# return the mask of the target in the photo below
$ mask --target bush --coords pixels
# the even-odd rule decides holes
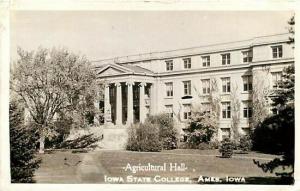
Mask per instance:
[[[167,114],[158,114],[160,115],[149,116],[146,121],[147,123],[156,124],[159,128],[159,139],[161,140],[163,149],[164,149],[168,150],[177,148],[178,137],[178,133],[174,126],[174,122],[173,118],[169,117],[169,115]]]
[[[45,148],[56,148],[60,147],[60,146],[66,139],[70,133],[71,126],[72,124],[72,120],[70,119],[60,119],[56,121],[55,121],[53,125],[54,125],[54,129],[53,130],[55,131],[55,135],[54,135],[51,137],[46,137],[45,140]]]
[[[232,141],[230,139],[226,138],[221,142],[221,147],[219,148],[219,152],[221,153],[223,158],[230,158],[233,154],[234,145]]]
[[[36,159],[36,156],[35,156],[38,139],[39,137],[34,128],[26,127],[21,125],[24,124],[22,112],[17,108],[16,104],[10,103],[9,114],[10,141],[10,145],[11,179],[11,183],[33,183],[35,182],[33,178],[34,174],[34,171],[38,168],[41,161],[40,159]]]
[[[252,148],[252,141],[250,137],[251,136],[245,135],[247,136],[244,136],[240,138],[239,149],[243,151],[243,152],[247,152],[251,150]]]
[[[137,151],[139,150],[139,148],[137,136],[137,132],[136,132],[139,127],[138,125],[135,125],[131,126],[128,130],[128,138],[126,148],[126,150]]]
[[[153,124],[149,122],[144,122],[146,123],[140,123],[142,124],[132,126],[130,130],[129,131],[129,136],[126,148],[128,150],[134,151],[153,152],[158,152],[162,150],[162,143],[159,138],[159,128],[157,124]]]
[[[209,148],[212,149],[218,149],[220,144],[219,141],[216,140],[214,141],[209,142]]]
[[[209,144],[207,143],[201,143],[198,145],[198,149],[201,150],[207,150],[211,149]]]
[[[293,152],[294,148],[295,138],[295,126],[294,109],[287,108],[279,113],[278,115],[271,116],[265,119],[262,124],[261,124],[255,128],[252,136],[253,146],[253,150],[254,150],[266,153],[275,154],[281,154],[287,151]]]
[[[197,148],[200,143],[209,143],[211,140],[216,131],[217,127],[216,121],[216,117],[214,113],[209,113],[201,111],[201,109],[197,109],[192,111],[192,113],[187,131],[188,131],[187,135],[188,137],[187,141],[189,144],[191,148]]]

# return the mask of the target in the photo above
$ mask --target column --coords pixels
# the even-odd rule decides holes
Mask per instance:
[[[140,92],[139,101],[140,106],[139,107],[140,109],[139,110],[140,122],[144,122],[146,118],[145,103],[145,89],[146,83],[143,82],[139,84],[140,91],[138,92]]]
[[[99,96],[100,98],[99,93],[99,91],[96,92],[96,97],[94,101],[95,112],[94,115],[94,125],[97,126],[100,124],[99,119],[99,115],[98,117],[99,113],[98,113],[100,108],[99,107]]]
[[[109,90],[110,90],[109,84],[106,84],[105,87],[105,91],[104,104],[104,108],[105,106],[104,111],[105,123],[110,123],[112,122],[111,115],[111,111],[110,96]]]
[[[128,89],[127,90],[127,95],[128,93],[127,98],[127,125],[129,125],[133,123],[133,82],[127,82],[126,84]]]
[[[150,115],[152,115],[156,113],[156,108],[155,110],[156,104],[156,100],[157,102],[156,97],[156,93],[155,89],[154,84],[153,82],[150,87]]]
[[[121,125],[122,123],[122,90],[121,83],[119,82],[115,84],[117,88],[116,99],[116,123],[117,125]]]

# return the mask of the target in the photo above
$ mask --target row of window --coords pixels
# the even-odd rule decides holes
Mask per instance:
[[[278,45],[280,46],[273,46],[271,47],[272,51],[272,57],[275,58],[282,58],[283,54],[282,47],[282,45]],[[252,50],[248,50],[246,51],[242,51],[243,58],[243,62],[245,63],[252,62],[253,58],[253,52]],[[229,53],[224,53],[226,54],[221,54],[221,59],[222,65],[230,65],[231,61],[231,54]],[[202,56],[202,66],[205,67],[210,67],[210,62],[211,60],[209,55],[205,56]],[[183,58],[183,63],[184,69],[190,69],[192,65],[191,60],[191,58]],[[166,62],[165,60],[166,66],[166,71],[173,71],[173,60],[167,60]]]
[[[252,102],[250,101],[243,101],[243,118],[252,118],[252,113],[253,109]],[[231,102],[223,102],[221,103],[222,105],[221,116],[223,119],[227,119],[231,118]],[[183,119],[186,120],[190,118],[191,114],[191,105],[189,104],[183,104]],[[174,114],[173,107],[173,105],[165,105],[166,111],[166,112],[169,116],[173,118]],[[209,113],[211,112],[211,107],[210,103],[202,103],[202,107],[204,112]]]
[[[248,76],[242,76],[243,82],[243,90],[244,92],[248,92],[253,90],[253,80],[251,75],[246,75]],[[225,78],[221,78],[222,82],[222,93],[230,93],[231,91],[231,78],[229,77],[223,77]],[[202,95],[206,95],[210,94],[211,88],[211,80],[209,79],[203,79],[201,80],[202,86]],[[183,83],[183,92],[184,96],[190,96],[191,94],[191,80],[181,82]],[[272,72],[272,80],[273,88],[276,89],[277,87],[277,82],[281,80],[281,78],[282,72]],[[167,82],[166,84],[165,82],[166,90],[166,96],[169,97],[173,97],[174,91],[173,86],[173,82]]]
[[[222,82],[222,92],[225,93],[230,93],[231,89],[231,86],[230,77],[224,77],[226,78],[221,78]],[[252,89],[252,76],[243,76],[243,91],[251,91]],[[201,79],[202,87],[202,94],[206,95],[210,93],[211,89],[211,84],[210,79],[203,79],[202,81]],[[189,80],[187,81],[183,81],[183,90],[184,96],[188,96],[191,95],[191,81]],[[165,82],[166,90],[166,96],[169,97],[173,97],[174,92],[173,83],[174,82],[167,82],[166,84]]]

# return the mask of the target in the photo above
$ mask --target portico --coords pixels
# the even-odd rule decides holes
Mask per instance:
[[[105,84],[104,99],[104,123],[112,123],[116,125],[127,125],[138,122],[144,122],[144,121],[149,113],[150,108],[150,101],[151,83],[143,82],[130,81],[126,82],[111,82]]]
[[[104,107],[104,124],[124,125],[128,126],[131,124],[139,122],[144,122],[150,112],[151,103],[151,99],[153,99],[153,93],[154,81],[152,76],[147,75],[149,71],[144,71],[141,74],[141,68],[138,67],[134,68],[127,68],[113,64],[110,64],[106,67],[102,68],[102,70],[98,73],[101,78],[102,83],[104,83],[104,99],[99,102],[103,102],[100,107]],[[137,72],[136,70],[140,70]]]

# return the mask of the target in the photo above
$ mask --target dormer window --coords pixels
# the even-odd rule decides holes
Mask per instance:
[[[210,67],[210,56],[202,56],[202,66],[205,67]]]
[[[272,54],[273,58],[282,58],[283,53],[282,50],[282,45],[278,45],[280,46],[274,46],[270,47],[272,48]]]
[[[244,63],[251,62],[252,62],[253,57],[253,53],[252,50],[247,50],[249,51],[244,51],[242,52],[243,56],[243,61]]]
[[[173,60],[167,60],[169,61],[165,61],[166,65],[166,71],[173,71]]]
[[[227,54],[221,54],[222,58],[222,65],[230,65],[230,53],[225,53]]]
[[[185,58],[183,59],[184,65],[184,69],[190,69],[191,67],[191,58]]]

